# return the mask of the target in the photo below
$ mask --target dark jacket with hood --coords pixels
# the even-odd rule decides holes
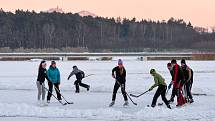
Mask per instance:
[[[85,77],[85,73],[81,70],[76,67],[74,67],[72,72],[70,74],[68,78],[68,80],[71,76],[75,75],[77,80],[79,81],[83,79]]]

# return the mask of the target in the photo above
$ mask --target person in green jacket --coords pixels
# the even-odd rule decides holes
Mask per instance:
[[[156,105],[157,100],[160,95],[161,95],[162,99],[166,105],[167,107],[167,108],[171,109],[171,108],[168,101],[166,97],[166,91],[167,87],[165,81],[165,79],[159,74],[154,70],[156,69],[152,69],[151,68],[150,73],[154,78],[154,82],[155,82],[151,87],[149,90],[150,91],[154,90],[152,89],[158,86],[157,90],[153,98],[153,100],[151,106],[151,107],[155,107]]]
[[[50,103],[50,101],[52,94],[53,86],[57,87],[55,89],[57,96],[58,100],[61,101],[61,96],[59,87],[60,83],[60,73],[57,67],[56,66],[56,62],[54,61],[52,61],[50,66],[47,72],[47,75],[50,81],[48,83],[49,88],[49,92],[47,98],[47,103]]]

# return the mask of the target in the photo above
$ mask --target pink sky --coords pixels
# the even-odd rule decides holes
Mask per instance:
[[[13,11],[16,9],[31,10],[40,11],[44,11],[54,7],[58,6],[67,12],[71,12],[73,13],[85,10],[89,11],[103,17],[118,17],[118,16],[130,18],[136,17],[138,20],[142,19],[163,20],[167,20],[171,17],[184,19],[186,21],[191,21],[194,26],[201,26],[206,27],[215,25],[215,0],[0,0],[0,7],[7,11]]]

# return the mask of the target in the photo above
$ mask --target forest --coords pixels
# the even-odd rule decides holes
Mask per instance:
[[[186,22],[182,19],[171,18],[166,21],[141,20],[122,18],[119,17],[115,19],[111,18],[98,17],[94,18],[90,16],[82,17],[78,14],[68,13],[50,13],[42,12],[38,13],[31,11],[16,10],[15,13],[10,12],[6,12],[1,9],[0,12],[0,48],[19,49],[17,48],[30,49],[42,49],[51,48],[55,49],[70,48],[82,48],[91,51],[96,51],[100,52],[104,50],[117,51],[124,50],[131,51],[135,50],[142,51],[146,49],[158,50],[167,49],[183,49],[206,50],[215,50],[215,28],[212,32],[208,32],[204,27],[193,27],[191,22]]]

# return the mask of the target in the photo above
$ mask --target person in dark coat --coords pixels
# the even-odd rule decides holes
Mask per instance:
[[[169,101],[168,100],[169,103],[174,102],[174,99],[177,94],[177,90],[173,85],[171,97]],[[169,63],[168,62],[167,67],[170,72],[172,78],[173,79],[173,74],[174,76],[173,72],[173,68],[171,63]],[[173,80],[172,80],[171,80],[170,84],[168,86],[168,91],[170,89],[173,84]]]
[[[128,101],[127,96],[125,91],[126,77],[126,71],[123,65],[123,62],[120,58],[118,61],[118,66],[114,67],[112,70],[112,76],[116,81],[114,86],[112,98],[112,102],[110,103],[109,107],[113,106],[115,104],[116,94],[119,88],[121,87],[121,91],[124,98],[125,104],[124,102],[124,106],[128,106]]]
[[[186,93],[186,97],[185,95],[187,101],[191,103],[195,102],[193,101],[193,97],[191,92],[193,81],[193,70],[188,66],[187,65],[185,59],[182,59],[181,62],[181,66],[184,74],[185,80],[185,85],[184,85]]]
[[[45,105],[45,100],[44,102],[46,93],[44,86],[45,86],[44,82],[45,84],[45,80],[46,78],[49,82],[50,81],[47,75],[46,65],[46,61],[41,61],[40,65],[39,66],[37,79],[36,86],[37,84],[38,93],[37,98],[39,106],[41,104]],[[42,103],[41,100],[41,95],[42,97]]]
[[[73,66],[73,70],[68,77],[68,81],[69,80],[71,76],[75,75],[77,80],[74,82],[74,84],[76,87],[76,93],[79,93],[80,91],[79,86],[81,86],[87,89],[88,92],[90,88],[90,86],[89,85],[82,83],[82,79],[85,78],[85,74],[82,70],[78,69],[78,67],[77,66]]]

